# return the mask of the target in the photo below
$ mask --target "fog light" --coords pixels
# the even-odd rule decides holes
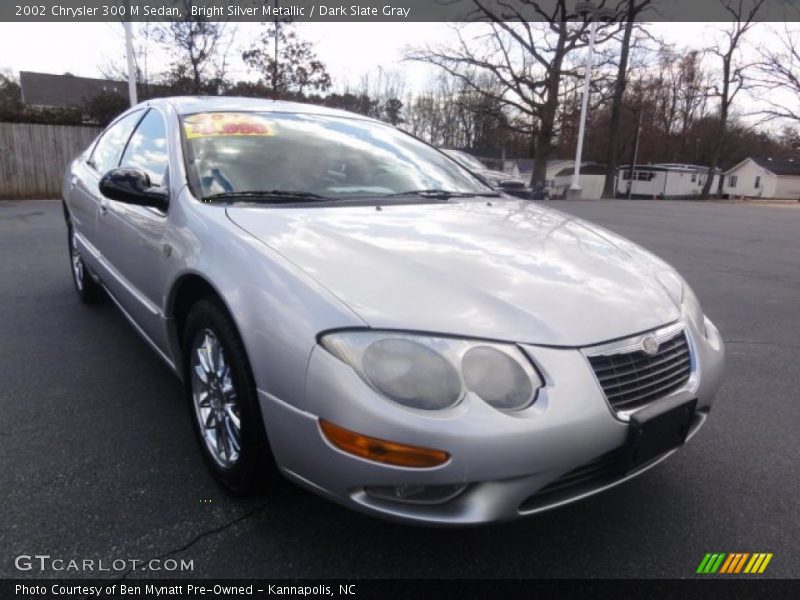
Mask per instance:
[[[351,454],[373,461],[400,466],[423,468],[435,467],[446,463],[449,459],[449,454],[443,451],[408,445],[370,437],[343,428],[324,420],[320,420],[320,426],[326,438],[336,447]]]
[[[397,486],[371,486],[364,488],[367,495],[378,499],[417,504],[441,504],[454,498],[466,489],[466,484],[439,485],[429,486],[410,484],[404,484]]]

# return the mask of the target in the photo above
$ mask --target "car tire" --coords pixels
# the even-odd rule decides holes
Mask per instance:
[[[95,303],[100,299],[102,290],[99,284],[95,282],[89,273],[87,268],[77,248],[75,231],[71,224],[68,224],[68,245],[72,278],[77,293],[82,302],[89,304]]]
[[[275,470],[259,406],[255,383],[242,340],[230,316],[221,303],[210,297],[197,302],[189,311],[183,331],[182,342],[186,393],[193,427],[205,461],[213,475],[224,487],[236,494],[245,495],[262,488],[265,483],[272,480]]]

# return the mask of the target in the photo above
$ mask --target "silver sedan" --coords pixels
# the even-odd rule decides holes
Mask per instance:
[[[704,424],[721,381],[724,357],[722,339],[684,280],[664,261],[611,232],[554,210],[499,194],[441,152],[388,125],[353,114],[300,104],[229,98],[171,98],[139,104],[120,116],[66,171],[64,201],[73,279],[80,298],[89,303],[105,291],[157,354],[182,379],[200,448],[213,475],[236,493],[277,484],[274,471],[344,506],[389,518],[438,525],[476,524],[517,518],[589,496],[644,472],[679,449]]]

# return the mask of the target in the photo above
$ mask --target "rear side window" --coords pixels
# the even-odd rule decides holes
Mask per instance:
[[[166,127],[163,117],[155,110],[151,109],[140,123],[130,140],[123,156],[120,166],[142,170],[148,174],[152,185],[161,187],[167,170],[168,160],[166,137]]]
[[[88,162],[94,169],[103,174],[117,167],[125,145],[142,114],[141,111],[135,111],[119,120],[103,133],[94,150]]]

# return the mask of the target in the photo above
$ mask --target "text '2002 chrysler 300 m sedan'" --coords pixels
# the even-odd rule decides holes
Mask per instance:
[[[386,124],[349,113],[284,102],[223,98],[175,98],[145,102],[123,113],[67,170],[64,194],[73,277],[78,294],[88,303],[104,289],[158,354],[183,380],[199,444],[212,473],[233,491],[248,491],[274,463],[284,475],[337,502],[373,514],[420,523],[460,525],[506,520],[561,505],[613,486],[651,467],[678,449],[704,423],[721,380],[724,352],[721,337],[682,278],[659,258],[611,232],[530,202],[506,198],[441,152]]]

